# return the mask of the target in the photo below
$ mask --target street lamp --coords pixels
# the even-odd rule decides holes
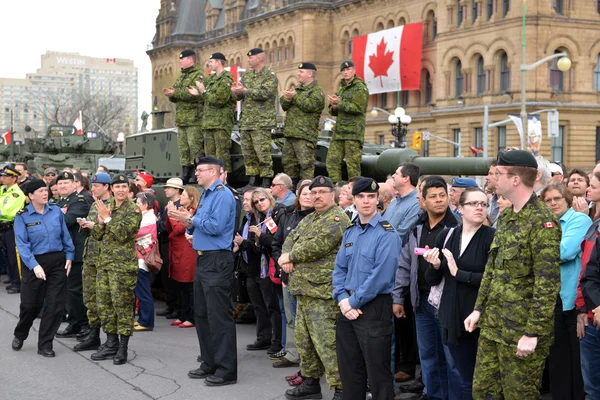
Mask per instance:
[[[124,155],[123,150],[123,143],[125,139],[124,137],[124,133],[123,132],[119,132],[116,140],[119,146],[119,155]]]
[[[372,117],[377,117],[380,111],[388,115],[388,121],[391,126],[391,132],[393,136],[397,139],[393,143],[394,147],[402,148],[406,148],[406,143],[405,139],[408,125],[411,123],[412,119],[410,116],[406,115],[405,111],[402,107],[398,107],[394,110],[394,114],[391,113],[383,109],[374,106],[370,113]],[[399,130],[399,124],[403,126]]]

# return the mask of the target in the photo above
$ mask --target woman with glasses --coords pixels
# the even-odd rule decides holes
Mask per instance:
[[[463,322],[474,308],[486,264],[491,243],[494,237],[495,229],[483,224],[487,217],[488,198],[480,188],[466,188],[459,198],[458,210],[462,215],[462,224],[454,228],[446,228],[436,237],[436,246],[426,251],[423,257],[430,263],[425,275],[428,285],[443,285],[443,292],[436,302],[439,306],[438,318],[443,329],[442,336],[444,344],[447,344],[461,377],[462,383],[462,400],[472,399],[472,386],[479,333],[479,328],[471,333],[465,331]],[[435,301],[430,294],[429,301]]]
[[[588,229],[592,224],[592,220],[586,215],[573,209],[571,196],[562,182],[552,182],[542,190],[540,197],[559,219],[562,231],[560,247],[560,261],[561,287],[554,313],[554,341],[550,348],[550,353],[548,358],[550,389],[554,399],[584,399],[579,340],[577,334],[577,318],[578,312],[575,306],[577,294],[578,279],[581,271],[581,245]]]

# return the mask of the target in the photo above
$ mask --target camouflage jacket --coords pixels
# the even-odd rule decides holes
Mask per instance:
[[[69,231],[73,243],[75,247],[75,255],[74,262],[82,262],[85,245],[85,238],[82,234],[77,218],[85,218],[89,213],[90,208],[83,195],[73,192],[67,197],[58,201],[56,205],[62,209],[66,207],[65,219],[65,223]]]
[[[332,278],[337,253],[341,244],[344,232],[350,224],[349,218],[341,208],[334,205],[323,214],[314,212],[306,216],[287,237],[281,249],[281,253],[289,253],[291,261],[294,265],[294,269],[289,277],[289,290],[295,295],[301,295],[330,300],[332,296],[333,287]]]
[[[307,86],[299,85],[296,89],[296,93],[291,101],[287,101],[284,96],[281,96],[280,101],[282,107],[286,114],[284,130],[284,137],[302,139],[310,141],[316,144],[319,133],[319,124],[320,116],[325,104],[325,99],[323,91],[317,81],[314,81]]]
[[[235,104],[235,99],[230,88],[233,83],[233,77],[229,71],[224,71],[219,75],[214,74],[207,77],[204,82],[206,91],[201,97],[204,104],[203,119],[203,129],[223,129],[231,133],[233,127]]]
[[[199,66],[196,64],[189,68],[181,70],[181,74],[177,79],[173,86],[175,90],[174,95],[168,99],[176,104],[176,109],[175,122],[176,126],[194,126],[201,125],[203,106],[200,97],[189,94],[186,88],[189,86],[195,86],[196,81],[204,82],[204,74]]]
[[[84,237],[86,237],[85,247],[83,255],[83,262],[87,264],[94,265],[98,265],[100,262],[99,253],[100,255],[100,242],[92,237],[92,229],[81,229],[81,232]],[[89,212],[87,216],[87,220],[97,223],[98,219],[98,213],[97,206],[94,201],[91,206]]]
[[[246,95],[235,95],[236,100],[243,100],[242,112],[240,118],[240,130],[268,129],[274,129],[276,126],[276,102],[278,85],[278,81],[274,72],[269,67],[263,67],[260,71],[256,72],[251,69],[245,72],[240,81],[247,90]]]
[[[99,241],[99,248],[98,257],[100,263],[96,265],[101,268],[131,272],[137,272],[138,266],[138,260],[134,240],[140,228],[142,215],[139,209],[132,200],[127,199],[122,203],[120,207],[116,207],[114,198],[110,198],[109,201],[111,212],[111,220],[101,228],[97,222],[92,231],[93,238]]]
[[[481,335],[490,340],[515,345],[525,333],[539,336],[538,345],[543,344],[549,345],[552,340],[554,321],[554,308],[560,287],[560,254],[561,228],[557,217],[534,193],[522,209],[516,214],[511,207],[504,211],[498,221],[494,239],[490,247],[490,252],[474,309],[481,312]]]
[[[335,140],[357,140],[363,143],[366,124],[366,113],[369,94],[367,86],[357,75],[349,84],[342,80],[341,87],[337,90],[336,95],[341,99],[336,108],[329,105],[329,111],[331,115],[337,117],[332,139]]]

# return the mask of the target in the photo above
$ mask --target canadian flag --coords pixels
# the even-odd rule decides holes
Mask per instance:
[[[270,217],[266,219],[265,218],[264,223],[271,233],[275,233],[278,229],[278,227],[272,217]]]
[[[9,130],[1,135],[3,140],[4,144],[10,144],[11,142],[12,131],[9,128]]]
[[[73,126],[77,129],[77,133],[78,135],[82,135],[83,134],[82,123],[82,113],[80,110],[79,114],[73,124]]]
[[[420,90],[420,79],[422,44],[422,23],[413,23],[381,31],[352,39],[352,46],[353,60],[357,75],[365,81],[371,94],[408,90]]]

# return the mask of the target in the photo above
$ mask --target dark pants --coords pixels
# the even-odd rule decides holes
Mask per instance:
[[[73,262],[67,281],[67,298],[66,309],[68,316],[67,323],[74,328],[75,332],[79,331],[83,327],[88,325],[87,310],[83,300],[82,268],[83,264],[82,262]]]
[[[14,232],[11,228],[11,230],[0,233],[0,237],[4,246],[5,250],[7,275],[12,285],[19,289],[21,284],[21,278],[19,272],[15,240]]]
[[[178,296],[175,281],[169,277],[169,265],[168,242],[161,241],[159,247],[162,260],[163,260],[163,264],[159,273],[159,275],[163,288],[165,299],[166,306],[170,310],[176,311],[180,307],[178,303]]]
[[[363,314],[353,321],[349,320],[340,313],[337,318],[336,333],[336,345],[338,366],[344,392],[343,400],[362,400],[366,399],[367,377],[373,400],[390,400],[394,399],[393,376],[390,368],[391,362],[391,351],[392,333],[394,329],[392,317],[392,297],[388,295],[379,295],[373,300],[360,308]]]
[[[135,297],[139,300],[138,323],[142,326],[148,328],[154,328],[154,304],[151,289],[151,273],[142,269],[138,269],[138,276],[136,285],[134,291]]]
[[[404,306],[406,316],[403,318],[395,318],[395,337],[396,345],[395,349],[396,371],[401,371],[413,376],[415,375],[416,367],[418,360],[418,354],[416,338],[416,327],[412,304],[409,299],[406,299]]]
[[[550,353],[548,359],[550,388],[553,399],[570,400],[585,399],[585,394],[583,388],[583,378],[581,369],[580,350],[580,345],[576,330],[577,324],[577,309],[563,311],[562,302],[560,296],[555,307],[554,318],[554,341],[550,349]]]
[[[255,311],[257,323],[256,331],[258,341],[275,345],[281,345],[282,331],[282,320],[281,311],[273,283],[269,277],[263,278],[259,276],[247,276],[247,291]]]
[[[184,321],[182,322],[188,321],[194,323],[194,282],[179,282],[175,281],[176,286],[179,299],[178,301],[180,308],[177,312],[179,315],[179,320]]]
[[[459,338],[457,344],[448,344],[448,347],[454,361],[457,369],[461,377],[462,385],[462,400],[469,400],[473,399],[472,392],[473,377],[474,373],[480,330],[478,329],[471,333],[465,332]]]
[[[227,250],[205,252],[201,255],[198,255],[194,283],[194,307],[196,328],[203,362],[200,367],[204,371],[208,372],[227,380],[237,380],[237,351],[235,322],[232,313],[232,307],[230,299],[234,265],[232,252]]]
[[[27,267],[23,268],[23,274],[19,320],[14,331],[14,336],[24,341],[28,337],[30,328],[44,305],[45,311],[40,323],[38,343],[38,349],[52,349],[52,341],[61,323],[67,295],[67,280],[65,268],[65,252],[54,252],[41,255],[36,255],[36,259],[44,270],[46,277],[45,281],[36,277],[33,271]]]
[[[585,336],[580,340],[582,372],[584,381],[585,392],[587,396],[587,400],[600,400],[600,333],[592,323],[590,320],[585,328]]]

